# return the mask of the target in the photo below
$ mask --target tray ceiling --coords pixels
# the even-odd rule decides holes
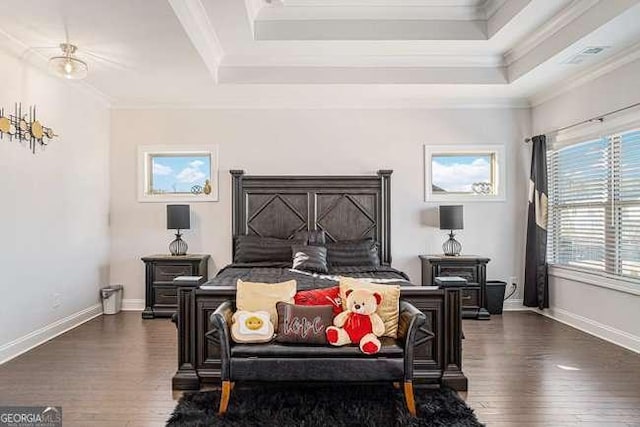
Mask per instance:
[[[509,105],[524,106],[572,78],[606,66],[611,68],[637,55],[640,38],[640,0],[220,0],[156,0],[152,1],[96,0],[43,2],[38,0],[8,0],[3,3],[18,18],[0,23],[0,47],[43,67],[66,38],[79,46],[78,56],[88,62],[90,75],[82,86],[102,95],[113,107],[377,107],[449,105]],[[605,48],[596,55],[584,53],[589,47]]]

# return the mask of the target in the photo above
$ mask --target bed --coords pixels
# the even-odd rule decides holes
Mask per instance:
[[[380,170],[376,175],[356,176],[252,176],[232,169],[232,207],[233,255],[236,260],[236,240],[241,236],[251,236],[293,239],[301,232],[322,232],[328,243],[369,239],[376,244],[378,261],[376,266],[353,266],[345,265],[331,268],[325,275],[292,269],[290,263],[265,261],[259,262],[236,262],[225,267],[212,279],[196,285],[185,282],[176,283],[178,294],[177,326],[178,330],[178,369],[172,380],[173,388],[179,390],[194,390],[206,384],[220,384],[220,365],[219,348],[204,338],[210,327],[210,315],[223,301],[235,298],[235,284],[238,279],[274,283],[292,279],[296,279],[298,290],[336,286],[340,275],[374,280],[378,283],[396,284],[401,286],[401,297],[413,304],[427,316],[429,328],[436,336],[415,351],[414,373],[416,385],[438,383],[447,385],[457,390],[467,390],[467,379],[462,371],[461,320],[460,292],[454,289],[430,289],[412,284],[404,273],[391,267],[390,216],[391,211],[390,186],[392,170]]]

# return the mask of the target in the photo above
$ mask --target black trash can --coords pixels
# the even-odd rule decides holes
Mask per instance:
[[[506,286],[506,282],[500,281],[487,281],[486,283],[487,311],[491,314],[502,314],[503,310],[503,305]]]

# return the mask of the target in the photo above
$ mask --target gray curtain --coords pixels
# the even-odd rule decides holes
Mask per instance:
[[[529,192],[525,273],[524,296],[524,305],[530,307],[537,307],[541,309],[549,307],[548,290],[548,281],[546,257],[547,233],[547,211],[548,207],[546,145],[546,135],[540,135],[532,138],[532,153]]]

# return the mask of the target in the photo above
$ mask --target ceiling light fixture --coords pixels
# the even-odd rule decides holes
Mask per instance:
[[[60,77],[73,80],[77,80],[84,79],[88,73],[88,67],[85,62],[75,57],[74,54],[77,50],[77,46],[67,43],[63,43],[59,45],[64,55],[52,57],[49,61],[49,67],[52,73]]]

